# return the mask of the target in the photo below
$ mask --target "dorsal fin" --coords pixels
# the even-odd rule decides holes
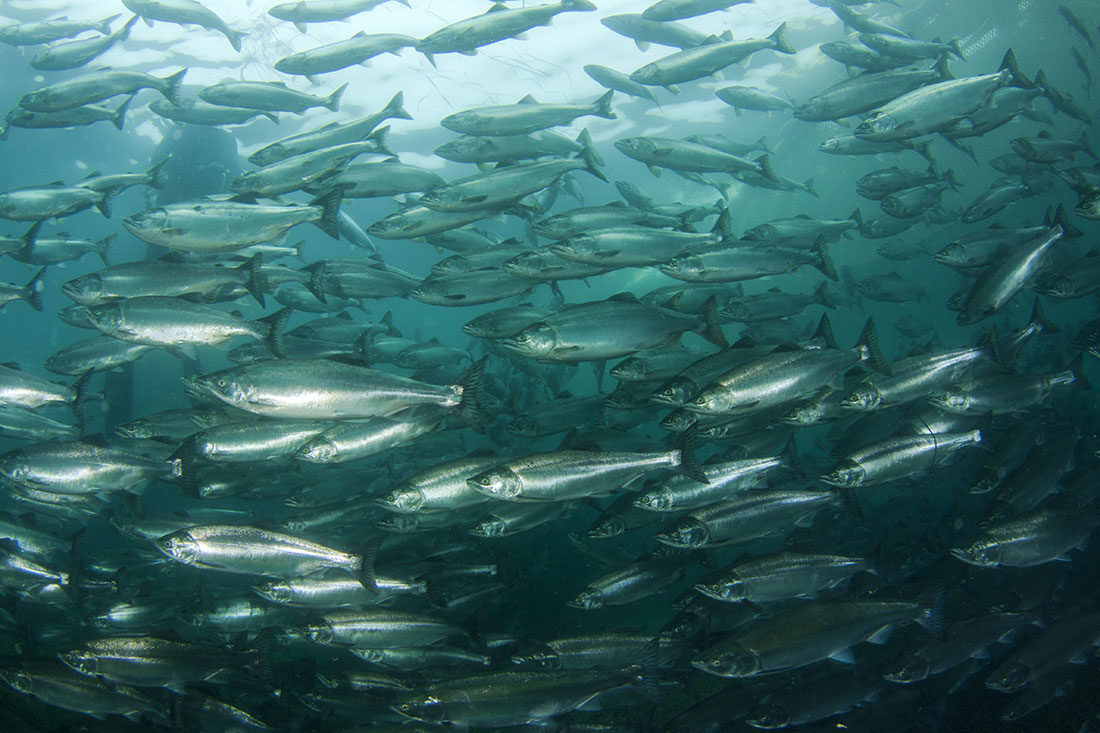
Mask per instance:
[[[1047,130],[1042,130],[1038,133],[1038,137],[1042,139],[1051,139],[1052,137],[1051,133]]]
[[[538,104],[537,100],[530,93],[522,98],[516,103],[520,104]]]
[[[623,292],[611,296],[607,299],[608,301],[629,302],[639,302],[637,297],[632,292]]]

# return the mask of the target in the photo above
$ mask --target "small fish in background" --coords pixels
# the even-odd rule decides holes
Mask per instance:
[[[602,17],[590,0],[472,3],[305,0],[236,7],[185,0],[124,0],[134,16],[87,17],[86,8],[24,9],[0,33],[8,53],[7,178],[0,182],[0,319],[0,641],[19,654],[0,673],[14,696],[8,728],[75,728],[89,716],[113,731],[124,718],[143,730],[538,728],[695,731],[735,727],[964,728],[992,690],[1013,694],[993,715],[1056,731],[1097,697],[1090,676],[1072,673],[1096,643],[1095,538],[1100,522],[1095,404],[1100,187],[1087,93],[1095,66],[1086,6],[1021,3],[1008,22],[997,7],[903,9],[894,3],[822,0],[775,15],[765,2],[661,0]],[[1050,62],[1033,29],[1070,26],[1065,63]]]

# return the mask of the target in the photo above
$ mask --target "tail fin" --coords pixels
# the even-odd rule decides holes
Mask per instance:
[[[1071,224],[1065,211],[1064,205],[1060,203],[1056,209],[1052,221],[1052,226],[1061,226],[1064,232],[1063,238],[1070,239],[1082,237],[1083,232]]]
[[[591,114],[608,119],[616,119],[616,114],[611,108],[611,102],[614,94],[614,90],[609,90],[595,101],[592,106],[592,110]]]
[[[961,60],[966,60],[963,54],[960,46],[960,42],[957,37],[947,44],[951,47],[951,52]]]
[[[734,239],[731,227],[731,216],[728,207],[723,205],[718,217],[711,231],[719,233],[723,241],[728,241]]]
[[[140,20],[140,15],[134,15],[119,29],[117,37],[119,41],[128,39],[131,30],[134,24]]]
[[[262,253],[257,253],[246,262],[234,268],[248,275],[245,283],[245,287],[249,294],[252,295],[262,308],[265,306],[265,301],[264,294],[266,282],[262,270]]]
[[[326,100],[323,106],[324,106],[331,111],[336,112],[339,108],[341,98],[348,85],[349,84],[345,83],[331,94]]]
[[[803,188],[806,192],[815,197],[820,198],[819,194],[818,194],[814,188],[814,180],[812,177],[804,181]]]
[[[829,254],[824,235],[819,235],[811,250],[820,257],[820,262],[815,265],[825,276],[834,281],[839,280],[835,266]]]
[[[126,113],[130,104],[136,95],[136,93],[128,96],[110,116],[109,119],[115,125],[117,129],[121,131],[123,128]]]
[[[1040,333],[1052,334],[1056,334],[1060,333],[1062,329],[1046,317],[1041,305],[1040,299],[1036,297],[1034,303],[1030,319],[1030,323],[1037,325],[1040,329]]]
[[[481,398],[484,367],[488,358],[486,355],[477,361],[458,378],[457,384],[461,389],[461,398],[456,408],[457,414],[475,430],[484,433],[487,420],[487,414],[481,402]]]
[[[955,78],[948,66],[948,55],[943,55],[939,59],[933,67],[933,69],[939,76],[939,81],[947,81]]]
[[[564,11],[593,11],[597,10],[597,6],[587,0],[561,0],[561,9]]]
[[[775,50],[787,54],[795,54],[796,50],[790,44],[786,35],[787,25],[785,21],[771,33],[767,38],[773,41]]]
[[[830,320],[827,315],[823,313],[820,319],[812,337],[813,340],[819,340],[825,343],[828,348],[835,349],[839,348],[834,336]]]
[[[332,238],[339,240],[339,208],[344,188],[337,187],[310,202],[310,205],[321,206],[322,214],[319,220],[314,223]]]
[[[46,267],[41,268],[23,288],[20,297],[37,311],[43,311],[42,293],[43,287],[42,281],[46,271]]]
[[[397,158],[398,154],[391,149],[388,145],[388,136],[390,128],[388,125],[377,128],[364,138],[364,142],[373,142],[377,148],[376,152]]]
[[[694,447],[697,431],[697,424],[692,424],[682,435],[678,443],[678,448],[680,455],[680,470],[690,478],[700,483],[709,484],[709,480],[697,462],[694,453]]]
[[[1086,390],[1092,390],[1092,386],[1089,380],[1082,374],[1083,366],[1083,352],[1078,352],[1071,360],[1067,368],[1068,371],[1072,373],[1073,383]]]
[[[774,154],[774,148],[771,147],[768,142],[766,136],[762,136],[757,142],[757,145],[768,154]]]
[[[821,281],[814,289],[814,295],[817,303],[827,308],[835,310],[837,309],[837,305],[828,297],[828,285],[827,281]]]
[[[1089,142],[1086,132],[1082,131],[1081,135],[1078,142],[1080,143],[1084,152],[1095,160],[1100,160],[1092,149]]]
[[[760,169],[760,174],[764,177],[774,182],[778,181],[777,177],[770,163],[770,154],[763,154],[754,160]]]
[[[110,267],[111,263],[110,252],[110,246],[114,241],[117,235],[116,233],[111,233],[97,242],[95,247],[95,251],[105,266]]]
[[[121,14],[115,14],[93,25],[93,27],[103,35],[110,35],[111,31],[110,27],[113,22],[119,18]]]
[[[587,166],[583,169],[606,183],[610,181],[607,178],[597,167],[605,163],[593,146],[592,141],[587,129],[584,129],[580,134],[577,139],[582,145],[582,149],[579,155],[584,161]]]
[[[781,465],[797,473],[799,477],[805,478],[805,472],[799,459],[793,432],[788,439],[780,456]]]
[[[391,99],[383,109],[379,113],[379,115],[384,115],[384,119],[413,119],[411,115],[403,108],[403,92],[398,91]]]
[[[277,358],[285,358],[283,347],[283,330],[292,313],[291,309],[287,307],[261,319],[257,319],[257,322],[265,325],[268,331],[262,342]]]
[[[883,357],[879,343],[873,317],[869,317],[857,342],[857,347],[865,347],[868,354],[868,362],[873,369],[888,376],[892,375],[892,370],[890,366]]]
[[[1019,68],[1017,60],[1014,52],[1011,48],[1006,51],[999,69],[1008,71],[1011,76],[1011,85],[1027,89],[1032,89],[1036,88],[1036,84],[1025,76]]]
[[[716,296],[712,294],[702,305],[700,308],[699,314],[703,316],[705,327],[701,334],[709,341],[714,344],[723,349],[729,346],[728,342],[721,329],[718,316]]]
[[[101,192],[102,196],[100,200],[95,204],[97,209],[101,212],[104,217],[110,218],[112,210],[111,205],[112,198],[124,190],[125,186],[116,186],[111,188],[106,189]]]
[[[942,175],[942,180],[948,183],[952,190],[958,191],[961,185],[954,173],[953,169],[949,169]]]
[[[226,36],[235,51],[240,52],[242,45],[242,39],[248,34],[246,33],[226,28],[225,31]]]
[[[172,104],[176,106],[180,105],[182,100],[181,91],[182,80],[189,69],[185,68],[178,72],[162,79],[163,85],[163,89],[160,90],[166,99]]]

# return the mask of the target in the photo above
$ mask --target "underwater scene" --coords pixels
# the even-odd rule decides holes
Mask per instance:
[[[755,730],[1081,733],[1100,730],[1100,146],[1097,140],[1100,3],[1088,0],[290,0],[0,0],[0,731],[401,732],[520,730],[695,733]]]

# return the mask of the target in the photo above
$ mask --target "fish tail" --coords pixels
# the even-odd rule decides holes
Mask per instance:
[[[110,116],[110,121],[115,125],[117,129],[121,131],[123,128],[126,113],[130,104],[133,100],[136,94],[130,94]]]
[[[561,0],[561,9],[563,12],[568,11],[593,11],[597,10],[597,6],[588,0]]]
[[[391,149],[388,144],[388,135],[391,127],[387,125],[374,130],[363,140],[373,142],[377,148],[377,152],[394,158],[398,158],[398,154]]]
[[[772,33],[767,37],[773,41],[775,50],[787,54],[795,54],[796,50],[789,42],[786,35],[787,25],[785,21]]]
[[[345,83],[331,94],[326,100],[323,106],[324,106],[331,111],[335,112],[339,110],[340,101],[342,96],[348,85],[349,84]]]
[[[244,273],[247,277],[245,287],[249,294],[252,295],[262,308],[265,306],[265,301],[264,294],[266,286],[266,280],[263,274],[262,267],[262,253],[256,253],[249,260],[235,268],[235,269]]]
[[[166,99],[172,104],[176,106],[180,105],[182,101],[181,92],[181,87],[183,79],[189,69],[185,68],[178,72],[162,79],[162,88],[160,90]]]
[[[1030,319],[1030,323],[1038,326],[1040,333],[1053,334],[1059,333],[1063,330],[1046,316],[1043,310],[1040,299],[1036,297],[1034,303]]]
[[[824,342],[828,348],[833,349],[839,348],[835,338],[833,329],[827,313],[823,313],[813,334],[812,339]]]
[[[484,407],[481,402],[481,396],[483,389],[483,377],[485,364],[488,358],[486,355],[477,361],[458,378],[457,384],[461,389],[461,398],[456,408],[456,413],[477,432],[485,432],[485,425],[487,417]]]
[[[710,295],[700,308],[699,315],[703,316],[704,327],[701,333],[707,340],[721,348],[727,348],[729,344],[721,329],[717,307],[716,295]]]
[[[595,101],[592,106],[592,110],[591,114],[608,119],[616,119],[616,114],[611,108],[611,102],[614,94],[614,90],[609,90]]]
[[[97,242],[95,249],[96,253],[106,267],[110,267],[111,263],[110,250],[110,246],[114,241],[117,235],[116,233],[111,233]]]
[[[381,113],[388,119],[413,119],[411,115],[403,108],[403,92],[398,91],[391,99]]]
[[[1030,89],[1036,88],[1036,83],[1031,80],[1023,74],[1018,65],[1014,50],[1010,48],[1006,51],[999,69],[1003,71],[1008,71],[1010,75],[1010,84],[1021,88]]]
[[[874,370],[886,375],[892,375],[892,370],[882,353],[879,343],[873,317],[869,317],[857,342],[857,348],[861,347],[866,350],[869,364]]]
[[[698,429],[697,424],[693,424],[682,435],[678,442],[679,466],[682,472],[690,478],[700,483],[709,483],[709,480],[697,462],[694,452],[695,441]]]
[[[578,136],[577,141],[582,145],[582,149],[579,154],[586,164],[584,170],[596,177],[605,182],[610,182],[599,167],[605,163],[594,147],[590,135],[586,127]]]
[[[321,206],[323,215],[314,223],[333,239],[339,239],[339,207],[342,199],[343,187],[337,187],[311,201],[310,205]]]
[[[1069,220],[1064,207],[1060,202],[1056,209],[1052,220],[1053,226],[1061,226],[1064,233],[1062,238],[1070,239],[1082,237],[1083,232],[1072,224]]]
[[[1073,383],[1086,390],[1092,390],[1091,382],[1083,375],[1083,352],[1078,352],[1071,360],[1067,367],[1067,374],[1063,375],[1058,375],[1053,381],[1054,385]]]
[[[119,18],[121,14],[115,14],[105,19],[94,25],[95,29],[104,35],[110,35],[111,32],[110,27],[113,22]]]
[[[286,307],[268,316],[255,321],[266,326],[267,332],[262,341],[267,348],[278,358],[284,358],[283,330],[292,313],[292,308]]]
[[[820,235],[811,250],[820,257],[820,262],[815,265],[825,276],[834,281],[838,281],[839,279],[835,266],[830,256],[824,235]]]
[[[235,51],[240,52],[242,45],[242,39],[249,34],[244,32],[236,31],[226,28],[223,33],[227,38]]]
[[[43,279],[46,271],[46,267],[41,268],[23,288],[20,297],[37,311],[43,311],[42,291],[43,289]]]

